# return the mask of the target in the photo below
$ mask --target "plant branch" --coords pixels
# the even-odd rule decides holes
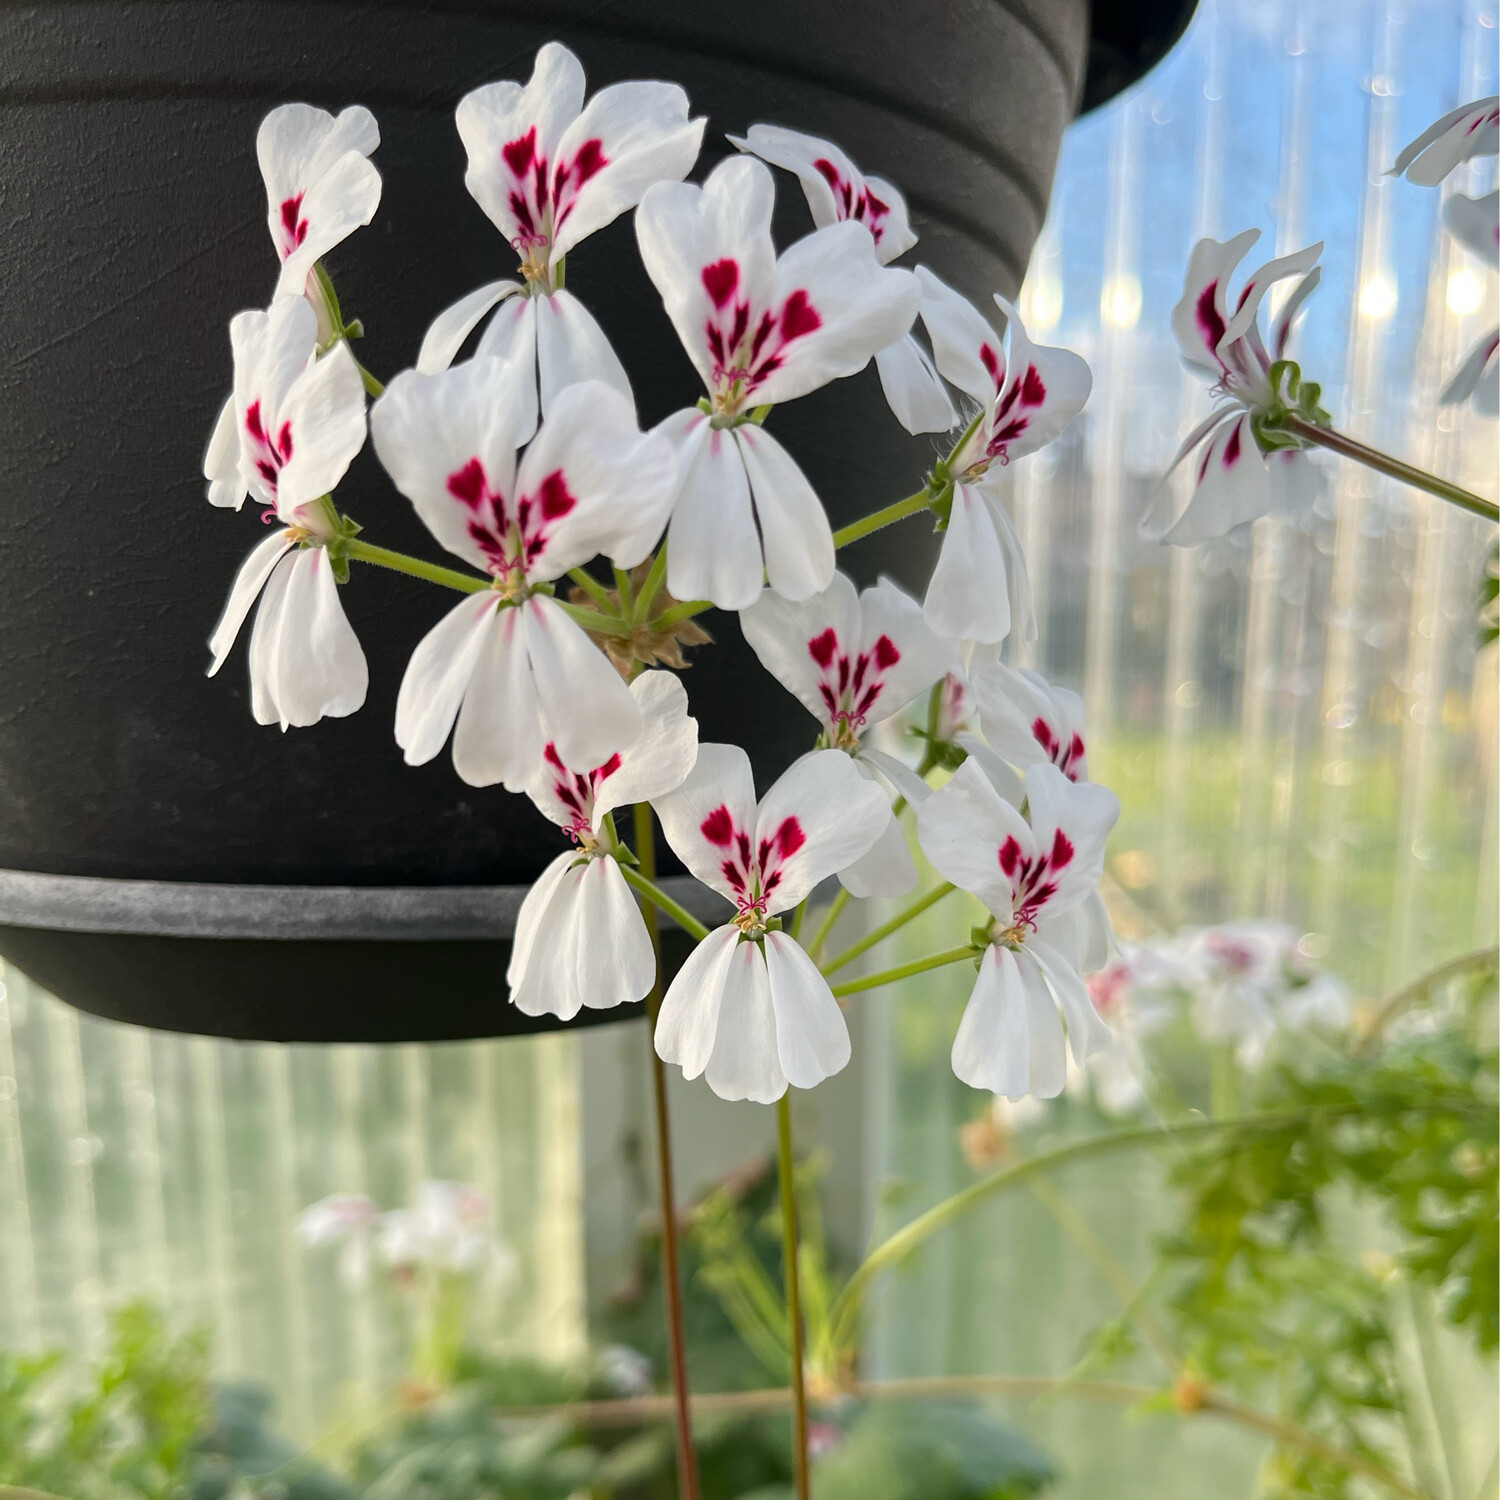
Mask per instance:
[[[874,512],[834,532],[833,541],[835,549],[840,549],[877,531],[928,508],[934,496],[932,484],[924,484],[921,490],[903,499]]]
[[[664,582],[667,562],[667,545],[664,539],[658,550],[633,602],[631,612],[631,624],[638,624],[652,605]]]
[[[804,1346],[798,1264],[798,1234],[789,1099],[789,1092],[784,1092],[776,1104],[778,1143],[778,1177],[782,1227],[785,1297],[789,1336],[794,1488],[796,1500],[810,1500]]]
[[[1320,426],[1292,413],[1287,413],[1278,424],[1306,442],[1326,448],[1367,467],[1435,496],[1490,522],[1500,521],[1500,510],[1495,503],[1448,481],[1419,469],[1334,430]]]
[[[846,887],[840,886],[806,949],[816,963],[818,954],[830,935],[838,918],[852,897]]]
[[[652,1067],[660,1215],[662,1223],[662,1263],[663,1299],[667,1326],[678,1478],[683,1500],[699,1500],[700,1490],[693,1436],[680,1283],[679,1252],[665,1067],[654,1046],[654,1032],[662,998],[660,933],[655,908],[648,902],[643,904],[643,915],[656,959],[656,979],[647,997],[648,1045]],[[644,802],[633,805],[635,854],[646,883],[655,875],[655,831],[651,806]]]
[[[884,923],[877,927],[821,967],[825,976],[831,975],[911,921],[956,889],[953,884],[944,882],[922,896]]]
[[[1384,1000],[1355,1047],[1355,1055],[1364,1055],[1373,1047],[1389,1024],[1414,1003],[1424,998],[1428,992],[1468,972],[1500,967],[1500,949],[1492,946],[1472,951],[1438,965],[1397,990]]]
[[[973,945],[965,945],[866,976],[844,982],[831,987],[833,996],[838,997],[879,987],[908,977],[976,957]]]
[[[672,918],[674,922],[696,940],[701,941],[710,934],[708,928],[662,890],[643,872],[623,863],[619,867],[627,883],[650,903]]]

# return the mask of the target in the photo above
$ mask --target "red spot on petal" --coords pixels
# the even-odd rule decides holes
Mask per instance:
[[[512,175],[518,178],[523,177],[531,167],[535,155],[536,139],[536,129],[533,125],[524,135],[508,143],[501,148],[501,154]]]
[[[1021,402],[1023,406],[1040,406],[1046,398],[1046,387],[1034,365],[1029,365],[1022,384]]]
[[[1214,353],[1224,334],[1226,325],[1216,306],[1215,299],[1218,283],[1213,280],[1202,290],[1195,306],[1195,320],[1210,352]]]
[[[596,784],[605,779],[619,770],[621,763],[620,755],[616,753],[600,766],[596,768],[592,774]]]
[[[608,162],[599,139],[591,139],[584,142],[577,154],[572,165],[573,184],[575,188],[580,187],[600,171]]]
[[[836,196],[838,191],[843,185],[843,180],[834,164],[825,158],[818,158],[813,164],[815,169],[835,191]]]
[[[997,389],[1003,383],[1004,375],[1004,369],[997,350],[987,343],[980,345],[979,354],[981,362],[988,373]]]
[[[1013,877],[1020,863],[1021,850],[1018,842],[1012,834],[1007,837],[998,852],[998,861],[1000,867],[1007,877]]]
[[[704,267],[701,273],[702,282],[715,306],[722,309],[733,295],[738,285],[739,271],[736,261],[731,258],[725,258]]]
[[[1075,852],[1074,846],[1067,836],[1061,829],[1056,829],[1053,846],[1049,858],[1050,867],[1054,870],[1060,869],[1070,862]]]
[[[700,831],[711,844],[720,847],[729,847],[734,831],[732,818],[726,805],[721,805],[709,814],[701,823]]]
[[[805,291],[798,289],[788,297],[782,309],[781,324],[783,339],[789,341],[814,331],[821,326],[821,318],[810,302]]]
[[[478,507],[486,493],[486,482],[483,468],[478,458],[474,457],[447,477],[446,486],[450,494],[472,508]]]
[[[836,633],[832,627],[828,627],[817,636],[808,642],[808,650],[810,655],[820,667],[826,671],[830,667],[836,651],[837,643]]]
[[[1224,448],[1222,461],[1225,468],[1229,468],[1239,461],[1241,454],[1241,424],[1237,423],[1234,428]]]
[[[886,635],[881,635],[874,644],[873,652],[876,665],[882,670],[888,670],[901,659],[901,653],[892,641]]]
[[[1045,719],[1039,716],[1031,726],[1034,739],[1050,756],[1055,748],[1056,742],[1050,728]]]
[[[783,821],[778,828],[775,835],[776,848],[780,857],[786,859],[799,850],[806,842],[805,835],[796,816],[790,816]]]
[[[578,502],[568,489],[561,470],[555,470],[544,478],[538,491],[542,518],[547,521],[553,521],[571,512]]]

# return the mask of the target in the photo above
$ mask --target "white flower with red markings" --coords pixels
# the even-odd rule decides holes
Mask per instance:
[[[515,1271],[515,1254],[495,1230],[493,1205],[488,1195],[468,1183],[430,1180],[418,1182],[411,1207],[382,1214],[376,1244],[382,1259],[400,1276],[423,1271],[469,1275],[480,1273],[495,1279],[506,1279]]]
[[[281,265],[277,296],[308,294],[319,307],[323,299],[310,284],[315,263],[361,226],[369,224],[379,204],[382,184],[379,173],[368,158],[380,143],[379,127],[368,109],[353,105],[335,117],[327,111],[304,103],[288,103],[273,110],[263,119],[257,135],[257,156],[267,194],[267,222]]]
[[[340,1278],[351,1287],[363,1286],[368,1276],[371,1250],[380,1212],[373,1200],[364,1195],[348,1193],[336,1193],[315,1202],[300,1212],[295,1223],[295,1232],[302,1243],[310,1248],[320,1248],[335,1244],[340,1246],[338,1265]]]
[[[1439,119],[1403,149],[1389,170],[1390,174],[1403,175],[1413,183],[1426,186],[1436,185],[1458,166],[1476,156],[1496,154],[1500,147],[1500,96],[1490,96],[1456,108]]]
[[[704,938],[674,978],[659,1013],[655,1037],[657,1054],[693,1079],[703,1073],[716,1095],[772,1103],[791,1086],[808,1089],[845,1066],[851,1054],[847,1026],[826,981],[800,945],[772,921],[804,900],[820,881],[850,866],[870,849],[889,820],[889,806],[879,787],[862,777],[847,755],[832,750],[816,751],[792,765],[757,804],[749,759],[737,746],[704,744],[692,772],[680,788],[654,802],[668,843],[694,876],[735,904],[736,916]]]
[[[1299,369],[1285,357],[1292,321],[1320,280],[1321,242],[1266,263],[1248,276],[1231,306],[1228,280],[1260,232],[1250,229],[1226,242],[1202,238],[1190,254],[1183,295],[1172,312],[1172,327],[1187,366],[1208,377],[1219,405],[1183,442],[1171,469],[1196,452],[1193,494],[1183,512],[1160,536],[1169,545],[1191,545],[1212,539],[1265,514],[1297,514],[1310,504],[1315,477],[1299,440],[1275,424],[1289,411],[1319,426],[1328,419],[1318,406],[1319,386],[1302,382]],[[1258,314],[1266,292],[1277,282],[1293,276],[1300,278],[1274,317],[1268,341],[1261,336]]]
[[[679,680],[665,671],[648,671],[636,678],[629,689],[640,710],[642,732],[628,748],[588,771],[570,770],[551,741],[544,748],[542,763],[526,791],[539,809],[570,836],[575,847],[557,857],[528,892],[519,912],[507,976],[512,1002],[527,1015],[553,1014],[567,1021],[584,1006],[602,1009],[643,999],[655,980],[655,955],[640,910],[624,879],[605,831],[605,819],[616,807],[664,795],[682,785],[697,757],[697,725],[687,712],[687,696]]]
[[[1104,787],[1071,781],[1051,763],[1036,763],[1025,773],[1025,815],[994,786],[977,758],[969,759],[918,811],[918,836],[929,861],[947,880],[979,897],[993,917],[977,981],[955,1039],[951,1060],[957,1077],[972,1086],[1014,1098],[1027,1094],[1053,1098],[1066,1082],[1064,1029],[1077,1066],[1110,1042],[1109,1029],[1098,1016],[1076,967],[1079,911],[1095,891],[1102,870],[1105,842],[1119,812],[1118,800]]]
[[[977,309],[923,266],[917,272],[922,288],[922,317],[931,337],[936,366],[945,378],[979,404],[979,413],[946,468],[953,488],[942,548],[923,605],[928,623],[942,635],[991,644],[1004,640],[1018,621],[1025,636],[1034,635],[1028,578],[1020,543],[995,483],[1000,470],[1054,440],[1083,407],[1092,388],[1088,364],[1070,351],[1031,344],[1014,307],[999,295],[994,298],[1007,323],[1003,341]]]
[[[851,221],[816,230],[778,257],[770,235],[774,190],[770,172],[759,160],[742,156],[720,163],[703,186],[660,182],[645,194],[635,218],[642,258],[688,355],[709,391],[704,410],[686,409],[660,424],[680,454],[680,480],[669,532],[667,588],[679,599],[707,599],[724,609],[742,609],[756,600],[764,577],[785,598],[804,599],[828,586],[835,568],[832,534],[820,500],[788,452],[759,425],[759,410],[793,399],[857,370],[909,328],[919,300],[912,273],[880,266],[868,230]]]
[[[534,373],[518,361],[478,359],[431,376],[408,370],[394,379],[371,413],[376,450],[391,477],[442,546],[492,578],[491,588],[464,599],[417,645],[397,696],[396,737],[410,765],[422,764],[436,756],[452,732],[454,769],[471,785],[502,784],[522,790],[535,775],[549,740],[566,765],[597,767],[633,741],[641,730],[640,710],[616,670],[551,595],[551,581],[602,552],[623,568],[640,563],[660,536],[676,473],[670,446],[658,436],[640,434],[630,402],[601,382],[581,382],[565,391],[537,430]]]
[[[315,315],[305,299],[286,297],[264,312],[241,312],[230,325],[235,369],[227,432],[222,421],[204,468],[221,493],[234,490],[236,508],[249,493],[264,507],[263,521],[282,525],[252,550],[236,577],[223,615],[210,640],[212,676],[222,667],[252,606],[260,600],[250,647],[252,710],[258,723],[302,726],[352,713],[364,703],[368,680],[366,660],[338,599],[337,584],[347,565],[328,553],[347,533],[329,498],[363,444],[366,432],[364,387],[348,346],[341,343],[319,358]]]
[[[744,137],[728,137],[737,148],[798,176],[815,226],[820,228],[849,219],[864,225],[874,239],[878,262],[886,266],[917,244],[903,196],[890,182],[876,176],[865,176],[839,147],[825,140],[781,127],[756,123]],[[875,354],[875,362],[885,396],[896,418],[912,433],[948,431],[958,420],[947,392],[928,355],[909,332]]]
[[[981,727],[989,744],[1010,764],[1023,770],[1038,762],[1051,762],[1072,781],[1088,780],[1082,699],[1077,694],[1049,683],[1037,672],[994,662],[974,671],[972,681]]]
[[[689,118],[687,96],[678,85],[648,81],[623,82],[602,89],[586,102],[582,65],[570,50],[553,41],[540,48],[529,83],[497,82],[472,91],[460,102],[455,119],[469,159],[465,182],[472,196],[516,251],[523,280],[504,279],[479,288],[440,314],[425,336],[416,369],[432,374],[448,367],[474,328],[500,304],[504,305],[481,337],[478,354],[515,358],[538,369],[543,411],[567,385],[586,379],[600,379],[628,397],[632,392],[625,371],[596,320],[562,284],[562,258],[580,241],[635,206],[652,183],[683,178],[696,161],[706,120]]]
[[[898,712],[958,663],[955,645],[937,637],[925,623],[919,605],[887,578],[858,595],[851,580],[839,571],[826,591],[793,604],[768,589],[739,618],[744,635],[766,669],[803,703],[823,727],[820,744],[848,752],[863,776],[877,778],[914,805],[927,795],[928,787],[903,763],[866,742],[869,729]],[[854,896],[894,896],[913,888],[917,874],[899,823],[893,815],[869,853],[841,872],[841,880]]]
[[[1441,404],[1457,404],[1471,398],[1475,409],[1488,416],[1500,415],[1500,329],[1491,329],[1477,340],[1441,393]],[[1495,270],[1500,244],[1500,191],[1493,191],[1477,199],[1457,192],[1448,197],[1443,206],[1444,223],[1455,239],[1491,271]]]

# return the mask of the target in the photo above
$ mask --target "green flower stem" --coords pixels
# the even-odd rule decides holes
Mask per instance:
[[[1364,1055],[1376,1044],[1388,1025],[1413,1004],[1423,1000],[1430,991],[1467,973],[1481,971],[1488,968],[1500,968],[1500,948],[1492,947],[1476,950],[1440,964],[1394,992],[1383,1002],[1355,1048],[1356,1055]]]
[[[479,593],[491,587],[491,580],[438,565],[354,538],[345,544],[344,555],[350,559],[365,562],[425,580],[464,593]],[[578,607],[561,600],[553,599],[555,606],[584,629],[590,632],[622,636],[630,634],[630,627],[616,615]]]
[[[841,885],[819,925],[810,943],[805,947],[816,963],[817,956],[831,933],[836,922],[851,898],[849,891]]]
[[[643,916],[656,959],[656,979],[646,1001],[648,1019],[647,1044],[651,1062],[661,1224],[663,1302],[667,1327],[677,1471],[681,1500],[699,1500],[700,1484],[693,1438],[679,1263],[678,1231],[665,1067],[654,1046],[654,1033],[662,999],[660,935],[655,907],[648,902],[643,907]],[[650,803],[640,802],[633,806],[633,833],[640,880],[655,891],[655,827]],[[620,866],[628,878],[637,872],[628,865]]]
[[[664,539],[657,552],[635,598],[631,613],[631,624],[638,624],[644,617],[660,591],[665,578],[667,559],[667,545]]]
[[[785,1297],[789,1332],[790,1384],[792,1406],[794,1491],[797,1500],[810,1500],[810,1487],[807,1436],[807,1409],[804,1379],[804,1347],[798,1267],[798,1234],[789,1099],[789,1093],[783,1093],[776,1105],[778,1140],[778,1181],[782,1224]]]
[[[1308,421],[1289,412],[1278,425],[1308,443],[1318,445],[1450,503],[1492,523],[1500,520],[1500,509],[1494,502],[1361,443],[1343,434]]]
[[[976,957],[973,945],[966,945],[920,959],[831,987],[833,995],[837,997],[879,987],[924,972]]]
[[[877,927],[821,967],[825,976],[831,975],[911,921],[956,889],[953,884],[944,882],[922,896],[884,923]],[[818,941],[826,935],[820,930]]]
[[[1144,1145],[1165,1145],[1229,1129],[1274,1129],[1304,1121],[1322,1113],[1352,1113],[1357,1106],[1353,1105],[1257,1114],[1219,1120],[1194,1119],[1167,1130],[1157,1126],[1138,1127],[1090,1137],[1039,1154],[979,1180],[931,1208],[892,1234],[868,1255],[837,1296],[829,1312],[830,1344],[835,1349],[843,1347],[852,1332],[866,1288],[882,1271],[902,1263],[930,1237],[994,1195],[1066,1163]]]
[[[629,572],[615,565],[612,569],[619,606],[622,618],[629,622],[633,617],[633,592]]]
[[[608,613],[613,613],[613,603],[608,589],[582,567],[570,569],[567,576],[580,587]]]
[[[663,891],[648,876],[628,865],[620,864],[621,872],[627,883],[650,903],[672,918],[674,922],[696,940],[701,941],[709,935],[709,929]]]
[[[930,484],[924,484],[923,488],[914,494],[870,514],[836,531],[833,536],[834,548],[840,549],[872,533],[926,509],[934,497],[934,490]]]

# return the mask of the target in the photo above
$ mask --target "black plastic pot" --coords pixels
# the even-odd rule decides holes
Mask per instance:
[[[0,952],[65,999],[103,1015],[176,1029],[253,1038],[383,1040],[474,1036],[531,1028],[506,1002],[502,971],[518,897],[561,844],[525,798],[463,786],[445,756],[416,771],[403,765],[390,732],[397,686],[410,649],[449,602],[429,585],[359,567],[343,601],[371,662],[370,700],[359,715],[284,734],[252,723],[243,659],[209,682],[205,643],[239,559],[261,534],[253,516],[211,511],[198,476],[203,446],[229,381],[228,318],[269,298],[275,275],[253,145],[259,117],[281,100],[370,105],[382,125],[380,214],[330,258],[345,313],[365,320],[361,359],[387,376],[411,362],[429,319],[458,295],[511,269],[511,254],[465,191],[453,106],[479,82],[528,75],[535,48],[556,36],[581,55],[592,87],[625,77],[673,78],[711,118],[704,165],[724,154],[723,134],[765,119],[828,135],[908,192],[926,263],[976,298],[1016,290],[1045,209],[1060,138],[1083,94],[1090,37],[1086,0],[766,0],[743,8],[679,0],[291,4],[266,0],[162,0],[158,3],[51,3],[0,10],[0,505]],[[897,428],[869,371],[775,413],[775,430],[802,462],[837,524],[916,487],[931,450]],[[627,217],[569,255],[569,284],[593,309],[629,366],[647,423],[696,398],[697,384],[640,266]],[[703,736],[743,743],[767,780],[807,744],[806,714],[754,664],[732,621],[707,617],[719,641],[687,679]],[[440,555],[366,448],[338,500],[383,545]],[[1095,49],[1112,90],[1155,56],[1192,8],[1113,8]],[[911,525],[852,548],[844,564],[865,577],[884,569],[920,587],[931,541]],[[780,185],[784,236],[807,227],[798,192]]]

